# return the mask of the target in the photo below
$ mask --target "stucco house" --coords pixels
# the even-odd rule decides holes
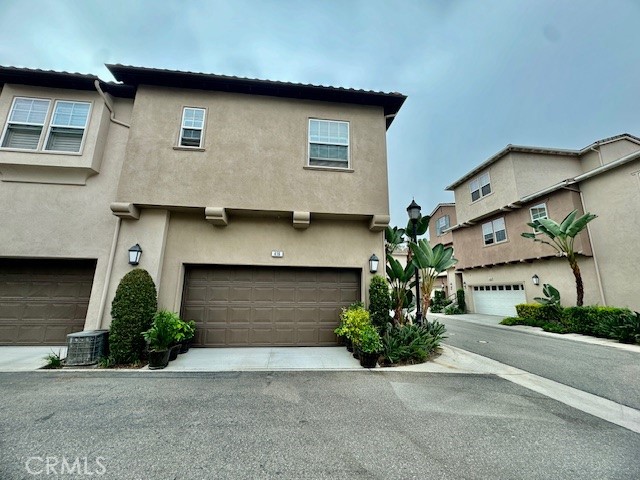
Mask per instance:
[[[640,251],[637,247],[640,230],[640,138],[627,134],[622,134],[598,141],[581,149],[572,150],[509,145],[447,187],[454,192],[456,221],[449,229],[458,262],[455,268],[455,275],[465,289],[468,307],[472,312],[503,315],[515,315],[515,305],[542,296],[543,283],[550,283],[560,290],[563,305],[576,305],[575,281],[566,259],[557,257],[551,247],[520,237],[531,228],[525,225],[534,219],[547,217],[559,221],[576,208],[581,214],[587,211],[599,215],[576,239],[575,247],[579,254],[579,263],[585,286],[584,304],[610,305],[640,310],[640,301],[635,280],[640,262]]]
[[[137,243],[142,250],[139,266],[149,271],[158,288],[158,304],[197,322],[199,346],[302,345],[332,345],[340,308],[360,299],[366,302],[371,254],[384,259],[384,229],[389,223],[386,145],[386,132],[407,97],[397,93],[387,93],[118,65],[107,65],[118,83],[103,81],[92,75],[0,67],[0,120],[3,129],[0,141],[0,239],[0,344],[64,344],[67,332],[109,327],[110,305],[121,277],[133,267],[128,262],[128,250]]]

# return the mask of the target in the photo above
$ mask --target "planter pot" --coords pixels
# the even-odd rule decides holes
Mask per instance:
[[[191,344],[191,340],[185,340],[180,343],[180,348],[179,353],[182,354],[188,352],[189,349]]]
[[[365,353],[361,352],[360,355],[360,363],[362,367],[367,368],[375,368],[379,357],[379,353]]]
[[[181,345],[179,344],[173,345],[175,346],[170,347],[169,354],[169,361],[171,361],[176,360],[181,347]]]
[[[345,339],[345,343],[346,347],[349,352],[353,352],[354,351],[352,342],[350,339],[346,338]]]
[[[165,368],[168,364],[170,351],[168,350],[163,350],[161,351],[150,351],[148,354],[149,362],[148,366],[150,370],[161,369]]]
[[[361,357],[361,352],[358,347],[354,348],[353,349],[353,354],[352,354],[355,359],[360,359]]]

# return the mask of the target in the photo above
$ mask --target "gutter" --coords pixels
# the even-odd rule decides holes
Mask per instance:
[[[97,91],[103,99],[106,106],[110,113],[110,121],[117,124],[130,129],[130,125],[120,121],[115,118],[114,108],[111,104],[103,91],[100,86],[100,81],[95,79],[94,84]]]

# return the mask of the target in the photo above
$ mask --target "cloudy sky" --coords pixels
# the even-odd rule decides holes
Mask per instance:
[[[405,225],[406,209],[413,196],[427,214],[440,202],[451,202],[454,196],[443,188],[508,144],[572,148],[581,148],[598,139],[625,132],[640,136],[640,0],[231,0],[227,1],[45,0],[0,0],[0,64],[97,74],[105,80],[113,80],[103,63],[116,63],[375,90],[401,92],[409,97],[388,132],[388,153],[392,223]]]

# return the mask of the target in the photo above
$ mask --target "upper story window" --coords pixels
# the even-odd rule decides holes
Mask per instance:
[[[470,182],[471,198],[472,202],[477,200],[491,193],[491,189],[490,178],[489,173],[484,173]]]
[[[2,140],[2,147],[29,150],[39,150],[42,134],[46,127],[46,138],[43,149],[47,151],[74,152],[76,153],[80,151],[89,116],[90,102],[56,101],[53,113],[50,118],[48,117],[51,101],[47,99],[16,97],[12,106]]]
[[[541,203],[543,204],[536,205],[530,208],[530,212],[532,221],[548,218],[548,214],[545,203]]]
[[[449,215],[445,215],[443,216],[438,218],[436,222],[436,230],[437,236],[441,236],[443,234],[444,230],[448,229],[450,226],[450,219]]]
[[[506,230],[504,218],[500,218],[483,224],[482,226],[484,245],[489,245],[506,241],[507,237],[506,234]]]
[[[318,166],[344,168],[349,168],[349,122],[335,121],[309,119],[309,166]]]
[[[199,108],[185,107],[183,111],[180,139],[180,146],[202,148],[203,144],[203,135],[205,116],[205,108]]]

